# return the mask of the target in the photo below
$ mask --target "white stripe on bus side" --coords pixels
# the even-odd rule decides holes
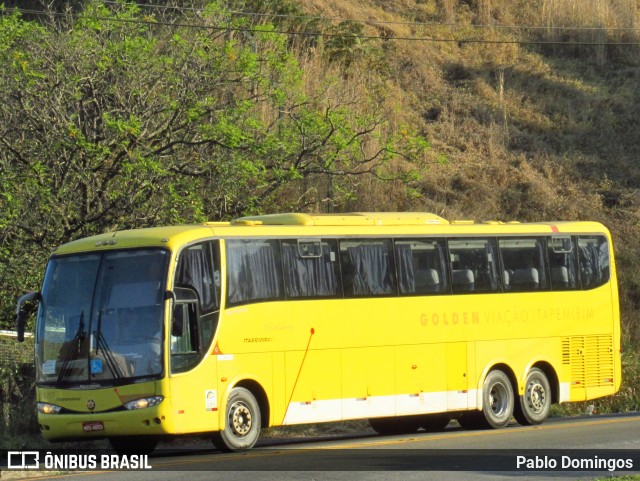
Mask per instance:
[[[358,398],[323,400],[314,400],[303,402],[290,402],[283,425],[287,425],[308,423],[391,416],[413,415],[465,410],[477,408],[476,402],[478,398],[476,389],[466,391],[451,391],[428,393],[405,394],[386,396],[373,396]]]

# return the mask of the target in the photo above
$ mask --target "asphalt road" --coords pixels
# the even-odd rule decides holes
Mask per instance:
[[[371,431],[321,438],[267,440],[256,449],[243,453],[220,453],[203,444],[164,449],[148,458],[153,471],[124,471],[74,473],[73,479],[91,479],[97,481],[146,481],[159,479],[196,481],[249,479],[256,480],[392,480],[401,481],[424,480],[500,480],[504,479],[563,480],[589,479],[640,472],[640,413],[634,414],[553,419],[540,426],[524,427],[515,424],[500,430],[465,431],[452,422],[445,431],[437,433],[419,432],[409,436],[378,436]]]

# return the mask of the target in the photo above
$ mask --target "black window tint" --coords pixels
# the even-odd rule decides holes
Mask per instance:
[[[280,299],[283,297],[281,261],[278,240],[229,240],[227,244],[227,257],[228,301],[230,305],[256,301]]]
[[[580,273],[580,277],[583,289],[588,289],[597,287],[604,284],[609,280],[610,272],[609,246],[607,240],[604,236],[580,236],[577,240]]]
[[[288,298],[334,297],[340,292],[339,269],[336,241],[314,241],[282,240],[282,254],[286,294]]]
[[[194,245],[187,248],[180,253],[176,274],[175,285],[181,287],[189,287],[195,290],[199,296],[200,308],[203,313],[219,310],[220,282],[220,278],[217,242],[210,241]]]
[[[454,293],[471,292],[489,292],[498,290],[497,268],[494,242],[490,239],[450,239],[448,243],[452,270],[451,284]]]
[[[440,293],[449,291],[446,273],[446,250],[443,241],[433,240],[409,239],[395,241],[396,262],[398,275],[398,286],[401,294],[415,294]]]
[[[342,276],[345,294],[347,296],[362,296],[391,295],[396,293],[393,265],[392,248],[391,240],[387,239],[354,239],[340,241],[340,250],[342,269]]]
[[[550,270],[551,286],[553,290],[567,290],[578,288],[577,277],[577,269],[576,250],[573,244],[573,241],[570,236],[564,236],[562,237],[552,237],[549,242],[548,251],[549,266]]]
[[[545,238],[508,238],[510,239],[499,239],[499,247],[502,258],[503,266],[503,281],[505,290],[510,291],[528,291],[542,289],[546,289],[548,285],[547,279],[545,253]]]

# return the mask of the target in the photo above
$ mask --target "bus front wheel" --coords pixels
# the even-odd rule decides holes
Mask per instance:
[[[247,389],[240,387],[236,387],[231,390],[226,406],[225,417],[225,427],[222,431],[216,432],[212,435],[212,440],[215,447],[224,451],[238,451],[247,450],[253,447],[257,441],[259,436],[261,425],[261,415],[258,403],[252,393]]]
[[[551,405],[551,391],[549,382],[543,371],[537,368],[532,368],[527,375],[524,394],[519,399],[519,403],[515,406],[514,415],[515,419],[522,425],[533,425],[540,424],[545,421],[549,414]]]
[[[514,410],[514,395],[511,383],[507,375],[503,371],[495,370],[489,373],[485,379],[483,387],[483,417],[488,427],[495,428],[500,428],[506,426],[509,422]]]

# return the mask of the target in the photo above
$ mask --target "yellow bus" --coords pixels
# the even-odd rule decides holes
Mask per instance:
[[[503,427],[513,418],[525,425],[543,423],[553,403],[587,400],[616,393],[621,381],[619,305],[612,243],[608,229],[596,222],[517,223],[450,221],[429,213],[354,213],[335,215],[278,214],[240,218],[232,222],[119,231],[70,242],[58,248],[50,257],[40,292],[27,294],[18,301],[18,336],[24,335],[25,301],[40,302],[35,325],[38,417],[43,436],[51,441],[84,438],[108,438],[116,449],[152,450],[158,440],[177,435],[206,436],[222,450],[245,450],[255,445],[261,429],[271,426],[367,419],[378,433],[409,433],[422,429],[442,429],[455,417],[464,428]]]

